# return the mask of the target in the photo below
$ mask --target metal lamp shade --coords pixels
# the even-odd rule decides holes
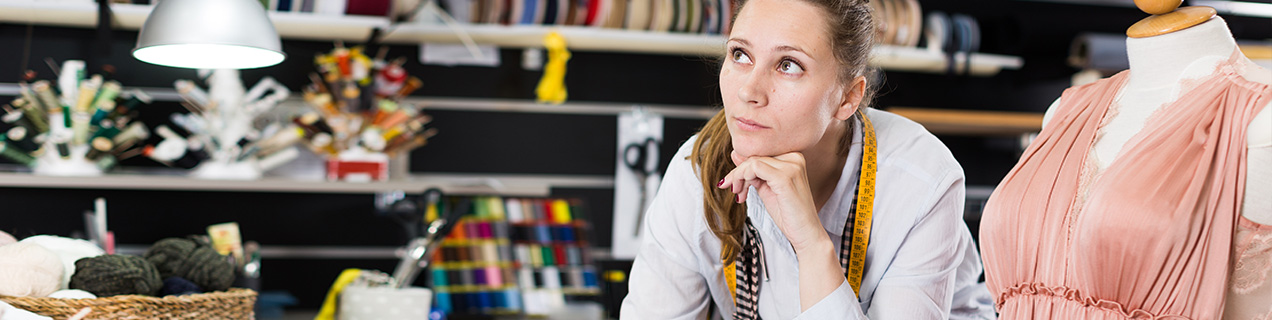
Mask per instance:
[[[244,69],[266,67],[280,63],[284,58],[279,37],[260,2],[252,0],[161,0],[155,7],[141,28],[137,45],[132,55],[139,60],[158,65],[186,68],[213,69]]]

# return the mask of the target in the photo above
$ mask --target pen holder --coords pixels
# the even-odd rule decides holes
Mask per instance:
[[[414,287],[408,288],[374,287],[359,287],[351,286],[344,289],[340,295],[340,302],[337,320],[367,320],[390,319],[429,319],[429,314],[432,302],[432,293],[431,289]]]
[[[96,162],[88,160],[85,155],[88,151],[88,146],[83,146],[71,147],[65,158],[58,153],[53,145],[45,148],[46,151],[37,158],[33,170],[34,174],[50,176],[100,176],[103,174],[102,165],[113,165],[113,163],[101,163],[103,158]]]
[[[331,181],[344,181],[359,182],[384,181],[388,179],[388,163],[389,157],[383,153],[350,152],[346,151],[333,158],[327,160],[327,179]]]

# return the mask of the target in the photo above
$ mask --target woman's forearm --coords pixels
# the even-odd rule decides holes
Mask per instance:
[[[805,311],[813,306],[839,287],[845,280],[837,256],[834,251],[834,246],[828,236],[824,236],[802,248],[795,248],[799,267],[799,287],[801,312]]]

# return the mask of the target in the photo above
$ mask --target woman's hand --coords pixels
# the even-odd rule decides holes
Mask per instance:
[[[745,201],[748,194],[748,187],[755,187],[761,199],[770,215],[798,253],[803,249],[811,247],[821,240],[829,240],[818,217],[807,175],[805,159],[801,153],[793,152],[771,157],[760,156],[742,157],[736,151],[730,156],[737,167],[725,176],[718,184],[719,188],[728,188],[737,195],[737,202],[741,203]]]

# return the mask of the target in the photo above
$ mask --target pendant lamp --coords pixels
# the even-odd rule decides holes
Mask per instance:
[[[260,2],[253,0],[160,0],[146,20],[140,31],[137,45],[132,55],[139,60],[153,64],[184,68],[211,69],[245,69],[265,67],[280,63],[284,58],[279,37]]]

